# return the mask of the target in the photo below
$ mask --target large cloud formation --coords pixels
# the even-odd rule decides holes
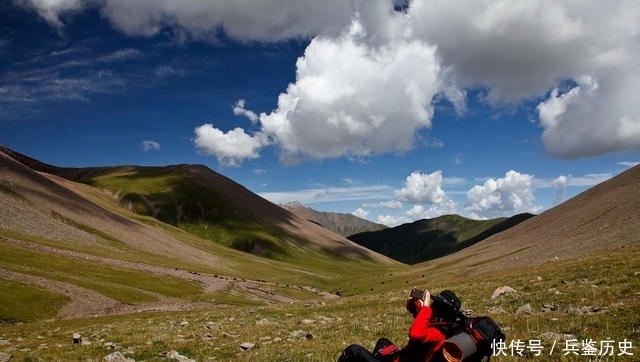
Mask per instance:
[[[394,191],[395,200],[392,202],[406,202],[413,205],[411,209],[398,216],[388,215],[378,215],[378,222],[382,224],[394,226],[420,219],[431,218],[447,214],[455,214],[457,211],[457,205],[455,201],[450,198],[442,188],[443,180],[442,171],[438,170],[430,174],[425,174],[417,171],[412,173],[407,177],[403,188]]]
[[[534,203],[535,199],[532,186],[533,176],[525,174],[521,174],[512,170],[507,172],[504,178],[492,179],[487,179],[483,185],[477,185],[470,189],[467,194],[467,201],[464,208],[469,212],[473,218],[491,218],[503,216],[506,214],[529,213],[537,213],[541,211],[543,207]]]
[[[550,155],[568,160],[640,148],[640,66],[640,2],[628,0],[598,0],[583,2],[564,0],[537,0],[516,2],[504,0],[409,1],[375,0],[304,0],[224,1],[190,0],[178,2],[167,0],[94,0],[83,3],[76,0],[15,0],[34,8],[52,25],[62,28],[61,14],[88,6],[97,6],[112,25],[126,34],[152,36],[167,28],[182,40],[199,39],[216,40],[220,33],[242,42],[268,42],[299,38],[313,39],[297,64],[296,80],[279,96],[275,112],[258,115],[260,130],[252,135],[229,132],[208,133],[232,146],[236,142],[253,145],[242,152],[221,156],[230,164],[240,164],[242,159],[256,157],[262,146],[275,145],[286,162],[347,156],[364,156],[379,153],[405,151],[415,147],[417,131],[432,127],[433,102],[444,96],[460,111],[465,110],[465,93],[473,88],[486,90],[485,100],[494,105],[533,102],[542,132],[541,139]],[[236,114],[254,115],[242,101]],[[214,152],[219,158],[223,149]]]

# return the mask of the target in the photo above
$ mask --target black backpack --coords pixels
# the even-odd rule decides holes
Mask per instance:
[[[431,296],[432,302],[432,308],[437,309],[444,312],[441,320],[432,321],[431,325],[439,329],[445,336],[447,338],[464,331],[466,318],[460,310],[461,302],[455,293],[449,290],[444,290],[437,295]]]
[[[493,354],[498,342],[504,342],[506,337],[496,322],[489,317],[485,316],[480,316],[482,317],[468,318],[465,323],[465,331],[471,338],[476,345],[477,351],[474,355],[478,355],[480,357],[491,357]]]

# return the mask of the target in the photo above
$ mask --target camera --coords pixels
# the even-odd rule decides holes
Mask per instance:
[[[421,300],[425,301],[426,292],[423,290],[417,289],[413,288],[415,289],[412,289],[410,296],[412,299]]]

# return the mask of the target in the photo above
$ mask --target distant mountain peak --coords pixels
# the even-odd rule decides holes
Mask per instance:
[[[318,211],[303,204],[296,200],[285,204],[279,204],[279,206],[300,217],[317,224],[342,236],[345,237],[359,233],[371,231],[376,231],[388,228],[387,227],[356,216],[348,213],[324,212]]]
[[[305,208],[309,208],[300,202],[296,200],[284,204],[280,204],[280,206],[285,208],[288,209]]]

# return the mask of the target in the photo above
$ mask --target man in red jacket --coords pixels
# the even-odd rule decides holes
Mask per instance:
[[[346,348],[337,362],[434,362],[443,360],[441,350],[446,338],[447,328],[456,321],[457,315],[455,310],[460,308],[459,301],[451,291],[444,291],[435,297],[431,297],[426,289],[422,295],[415,294],[415,288],[407,299],[406,309],[414,316],[414,320],[409,330],[409,343],[400,350],[385,338],[381,338],[376,345],[373,354],[360,345],[353,344]],[[432,304],[432,300],[437,301]]]

